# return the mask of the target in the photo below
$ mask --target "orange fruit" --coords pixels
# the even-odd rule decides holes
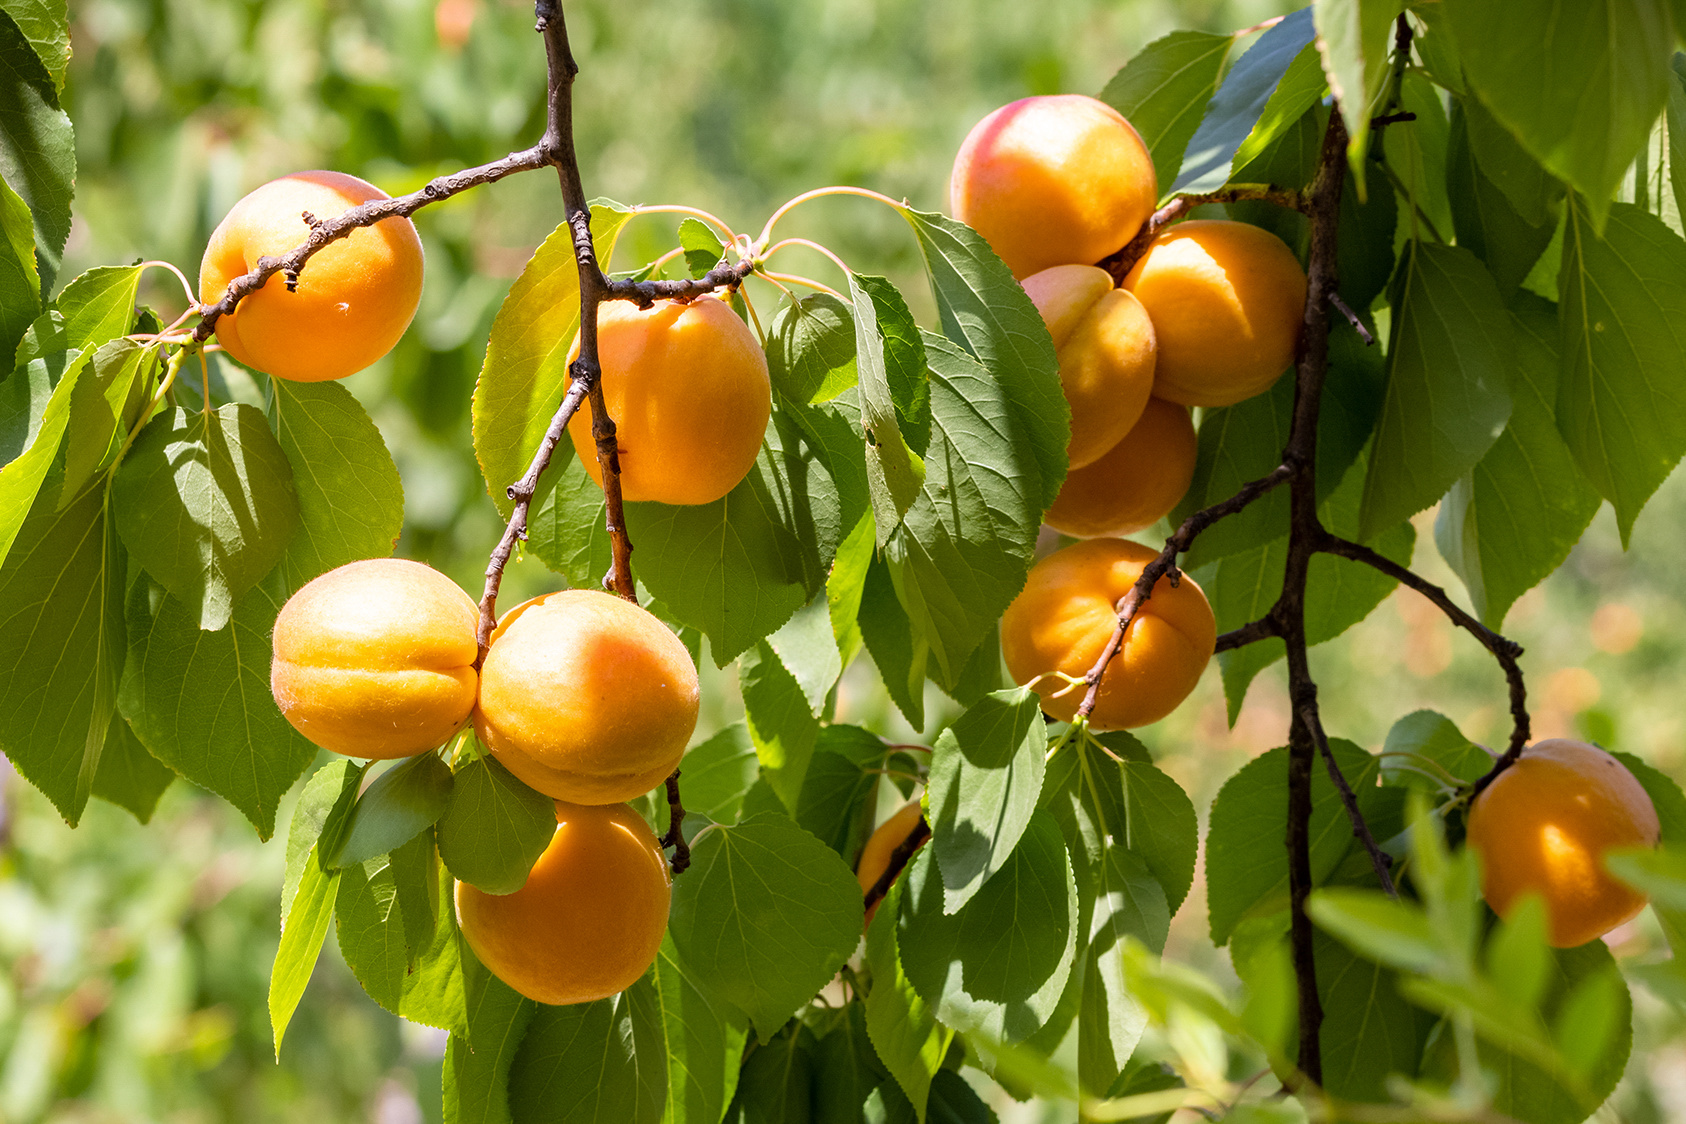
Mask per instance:
[[[1134,533],[1153,525],[1176,507],[1192,483],[1197,454],[1197,437],[1187,408],[1158,398],[1150,398],[1138,422],[1120,442],[1093,463],[1069,472],[1044,522],[1064,534],[1080,538],[1119,536]]]
[[[874,831],[864,846],[857,864],[857,877],[863,896],[872,889],[887,870],[894,851],[911,835],[922,816],[921,802],[917,798],[910,801],[887,818]],[[865,923],[869,927],[879,902],[875,902],[866,910]],[[929,839],[928,835],[918,846],[923,846]]]

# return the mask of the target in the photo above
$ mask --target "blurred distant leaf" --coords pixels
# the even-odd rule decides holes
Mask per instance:
[[[681,962],[670,934],[664,940],[649,978],[654,985],[667,1064],[666,1101],[663,1124],[717,1124],[732,1098],[738,1080],[747,1029],[744,1015],[710,995]]]
[[[846,303],[826,293],[814,293],[793,304],[786,301],[773,321],[767,339],[767,357],[772,384],[781,394],[799,402],[826,401],[858,383],[855,333],[852,310]]]
[[[509,1074],[522,1039],[540,1005],[515,992],[481,965],[471,954],[463,955],[462,972],[465,1001],[465,1032],[450,1034],[442,1075],[445,1120],[451,1124],[511,1124],[508,1091]]]
[[[491,756],[484,756],[457,770],[446,808],[437,826],[438,849],[443,862],[455,876],[491,894],[511,894],[525,885],[528,874],[553,837],[557,825],[554,800],[529,788]]]
[[[401,846],[443,816],[451,802],[453,779],[450,769],[436,754],[424,753],[403,760],[380,775],[361,796],[351,814],[349,830],[339,846],[324,850],[322,860],[326,868],[364,864]]]
[[[124,718],[114,710],[94,778],[91,794],[127,809],[143,824],[149,823],[162,794],[176,778],[176,773],[151,755],[135,736]]]
[[[337,382],[303,383],[274,378],[272,385],[271,421],[292,470],[299,511],[299,525],[285,549],[281,562],[288,589],[292,591],[321,573],[352,561],[389,555],[403,525],[403,488],[395,465],[377,428],[354,396]]]
[[[0,179],[0,239],[0,368],[7,368],[22,336],[41,311],[41,287],[35,258],[33,221],[26,203],[4,180]]]
[[[1657,217],[1629,204],[1613,204],[1602,238],[1595,233],[1582,198],[1574,198],[1567,218],[1559,283],[1562,365],[1557,387],[1556,418],[1565,441],[1594,487],[1613,504],[1624,546],[1641,509],[1686,451],[1686,401],[1677,374],[1686,364],[1686,244]]]
[[[76,825],[92,790],[115,710],[117,684],[124,662],[124,625],[121,598],[126,569],[123,551],[113,530],[106,489],[93,487],[59,510],[61,481],[53,480],[37,496],[20,531],[15,549],[0,564],[0,699],[0,750],[29,782],[42,791],[70,824]]]
[[[746,793],[759,776],[759,763],[749,731],[744,723],[738,722],[725,727],[701,743],[690,748],[681,762],[683,796],[688,810],[700,813],[716,823],[734,823],[737,819]]]
[[[1159,193],[1163,194],[1176,178],[1188,143],[1198,126],[1206,105],[1217,89],[1219,72],[1235,39],[1231,36],[1195,31],[1175,31],[1145,46],[1114,75],[1098,97],[1124,115],[1137,130],[1153,157]]]
[[[43,286],[50,289],[70,230],[70,207],[76,169],[74,135],[70,119],[60,108],[54,76],[42,62],[8,3],[0,13],[0,66],[5,76],[0,81],[0,175],[28,204],[34,218],[36,247]],[[34,12],[22,13],[30,31],[40,34],[43,29]]]
[[[834,851],[784,817],[763,814],[734,827],[716,826],[699,837],[692,850],[692,868],[675,884],[669,931],[682,958],[717,992],[749,1015],[761,1037],[768,1038],[835,973],[859,941],[862,917],[861,894],[853,873]]]
[[[189,780],[224,797],[250,820],[264,839],[272,833],[278,801],[314,758],[316,751],[277,710],[270,690],[271,633],[282,599],[264,585],[255,588],[235,603],[231,623],[215,633],[201,630],[197,614],[144,579],[132,586],[127,603],[128,650],[118,702],[136,734],[152,753]]]
[[[621,994],[591,1003],[537,1007],[509,1072],[509,1106],[513,1124],[608,1124],[657,1124],[663,1117],[667,1071],[663,1059],[662,1023],[655,989],[647,975]]]
[[[1316,889],[1308,903],[1308,912],[1315,922],[1349,947],[1378,962],[1409,971],[1429,974],[1455,956],[1433,930],[1427,915],[1417,906],[1389,898],[1380,891],[1343,887]]]
[[[1286,17],[1263,34],[1229,69],[1191,138],[1181,162],[1181,170],[1170,190],[1176,192],[1213,190],[1228,180],[1233,156],[1259,120],[1268,100],[1297,56],[1314,38],[1312,10],[1308,7]]]
[[[1036,808],[1042,785],[1047,738],[1038,697],[1026,687],[987,695],[938,736],[932,757],[929,796],[932,845],[944,883],[944,912],[953,913],[970,901],[991,877],[999,873],[1023,834]]]
[[[870,1042],[923,1121],[932,1078],[940,1068],[953,1032],[938,1024],[933,1010],[912,986],[902,968],[897,943],[897,929],[903,890],[901,880],[897,880],[882,901],[867,934],[866,963],[872,969],[874,985],[866,999],[866,1023]]]
[[[288,460],[260,411],[250,405],[228,404],[209,414],[178,409],[163,413],[142,430],[114,479],[113,497],[124,542],[139,563],[197,617],[201,628],[212,632],[226,627],[236,604],[280,559],[299,522],[299,507]]]
[[[489,492],[501,515],[507,517],[512,507],[505,490],[525,472],[564,393],[567,355],[579,323],[578,271],[569,228],[564,222],[544,241],[517,279],[496,315],[473,400],[472,439]],[[632,213],[616,204],[600,202],[592,207],[591,226],[599,262],[609,261],[620,231]]]

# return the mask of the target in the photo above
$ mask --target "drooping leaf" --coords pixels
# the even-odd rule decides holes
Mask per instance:
[[[176,773],[151,755],[135,736],[125,719],[114,710],[93,780],[92,795],[129,810],[142,824],[148,824],[163,793],[176,778]]]
[[[1111,79],[1098,97],[1124,115],[1134,126],[1153,157],[1157,183],[1163,193],[1177,177],[1185,151],[1217,86],[1220,70],[1234,42],[1233,36],[1178,30],[1150,43],[1131,58]]]
[[[1383,154],[1401,195],[1399,225],[1417,239],[1450,239],[1451,216],[1446,175],[1451,128],[1437,88],[1423,74],[1407,69],[1402,86],[1401,109],[1416,115],[1414,120],[1389,127],[1383,138]]]
[[[1390,729],[1384,744],[1381,771],[1385,783],[1412,785],[1432,784],[1433,778],[1445,783],[1449,778],[1437,774],[1444,769],[1453,784],[1472,782],[1487,772],[1493,763],[1490,756],[1466,737],[1449,718],[1430,710],[1418,710],[1399,718]]]
[[[313,773],[307,781],[294,808],[287,835],[285,870],[281,901],[281,921],[284,925],[307,860],[315,862],[314,849],[332,816],[334,829],[329,838],[330,845],[337,845],[365,770],[349,759],[337,758]]]
[[[1326,1090],[1351,1102],[1387,1102],[1391,1080],[1415,1078],[1422,1051],[1422,1032],[1428,1024],[1398,993],[1396,972],[1354,954],[1338,941],[1318,933],[1314,946],[1318,992],[1327,1017],[1320,1029]]]
[[[326,871],[316,859],[315,844],[321,839],[336,840],[343,830],[355,788],[354,770],[331,767],[323,770],[323,782],[315,790],[325,796],[338,772],[341,781],[349,779],[319,822],[315,817],[315,806],[301,818],[295,817],[294,828],[300,828],[299,844],[316,828],[318,837],[302,847],[299,875],[292,892],[284,898],[284,916],[281,938],[271,973],[268,1002],[275,1052],[278,1059],[285,1031],[309,981],[332,920],[340,872]]]
[[[899,294],[883,278],[866,278],[851,272],[849,280],[854,316],[859,384],[860,422],[865,439],[867,479],[880,549],[917,496],[924,477],[924,466],[902,432],[892,388],[892,377],[904,382],[911,380],[904,370],[916,364],[923,380],[924,358],[912,318]]]
[[[773,1124],[813,1124],[817,1044],[813,1031],[802,1023],[793,1023],[783,1032],[758,1046],[744,1061],[736,1093],[726,1115],[731,1124]]]
[[[153,360],[152,354],[136,341],[121,337],[97,348],[87,369],[79,376],[71,393],[64,459],[66,503],[92,481],[95,475],[113,464],[127,434],[123,424],[127,406],[138,381],[142,380],[142,367]]]
[[[237,602],[278,562],[300,520],[290,463],[259,409],[235,402],[207,414],[177,409],[160,415],[142,430],[115,477],[113,497],[124,542],[138,563],[190,611],[205,631],[225,628]]]
[[[92,791],[115,710],[117,682],[124,662],[124,625],[121,600],[126,560],[113,528],[107,490],[92,487],[66,505],[60,499],[62,480],[54,479],[41,491],[22,526],[15,549],[0,566],[0,694],[7,702],[0,710],[0,751],[75,826]]]
[[[1538,195],[1535,185],[1543,181],[1555,184],[1500,126],[1486,119],[1486,110],[1477,102],[1454,102],[1448,156],[1448,190],[1453,228],[1458,242],[1483,260],[1506,299],[1515,292],[1549,244],[1556,228],[1560,188],[1550,197]],[[1525,214],[1499,184],[1489,168],[1496,165],[1519,192],[1528,191],[1535,213]],[[1497,134],[1496,152],[1485,146],[1489,134]]]
[[[817,717],[822,714],[831,691],[842,671],[842,661],[831,625],[829,607],[826,598],[817,597],[767,638],[767,644],[797,683],[811,713]]]
[[[337,382],[303,383],[274,378],[270,414],[279,443],[291,467],[300,522],[280,561],[288,590],[294,590],[321,573],[352,561],[389,555],[403,525],[403,489],[396,466],[380,434],[356,398]]]
[[[419,947],[410,945],[391,857],[384,854],[366,862],[348,864],[340,869],[334,907],[340,951],[364,990],[384,1008],[411,1021],[459,1032],[467,1023],[457,930],[449,912],[441,912],[427,931],[429,940]],[[449,893],[450,877],[445,876],[445,889]]]
[[[682,958],[718,993],[748,1015],[765,1041],[830,978],[855,947],[861,931],[862,899],[854,874],[834,851],[784,817],[760,814],[734,827],[717,826],[700,835],[692,849],[692,868],[675,885],[669,931]]]
[[[769,372],[774,388],[784,396],[798,402],[828,401],[858,382],[854,317],[849,305],[827,293],[816,293],[782,305],[769,330],[767,348]]]
[[[742,1014],[709,994],[701,982],[682,964],[670,935],[665,937],[650,975],[660,1014],[660,1033],[667,1066],[666,1099],[662,1124],[717,1124],[735,1093],[748,1025]]]
[[[450,769],[436,754],[424,753],[406,759],[380,775],[361,796],[352,812],[349,828],[340,846],[322,851],[323,865],[329,868],[364,864],[401,846],[443,817],[452,800],[453,778]]]
[[[911,985],[901,964],[897,941],[897,927],[904,882],[897,880],[882,901],[867,934],[866,961],[873,974],[873,986],[866,999],[866,1027],[874,1049],[923,1121],[932,1078],[939,1071],[953,1033],[937,1023],[934,1011]]]
[[[153,754],[187,778],[225,798],[245,815],[264,839],[272,833],[277,803],[316,755],[316,749],[287,722],[274,703],[270,688],[271,632],[283,600],[267,586],[256,587],[234,604],[232,622],[217,632],[202,631],[198,614],[144,578],[130,588],[126,608],[129,647],[117,703],[140,739]]]
[[[855,1124],[863,1119],[862,1114],[873,1091],[890,1077],[871,1044],[866,1026],[864,1003],[850,1003],[838,1012],[814,1050],[814,1086],[815,1090],[813,1124]]]
[[[1522,0],[1497,6],[1476,0],[1447,0],[1443,7],[1456,40],[1468,85],[1541,165],[1585,194],[1592,227],[1601,228],[1615,188],[1649,138],[1652,124],[1665,107],[1669,58],[1673,48],[1669,16],[1661,4],[1646,0],[1592,0],[1572,5],[1553,0]]]
[[[579,320],[578,270],[568,224],[562,223],[540,246],[515,282],[493,322],[483,366],[473,395],[473,442],[488,490],[503,517],[512,509],[505,490],[525,473],[563,396],[568,352]],[[615,204],[600,202],[592,207],[591,224],[598,261],[608,262],[620,231],[632,213]]]
[[[614,1121],[629,1124],[659,1124],[663,1116],[667,1070],[662,1057],[661,1020],[655,988],[647,974],[625,992],[596,1002],[566,1006],[538,1006],[510,1069],[509,1104],[513,1124],[579,1124]]]
[[[458,769],[444,813],[437,824],[437,841],[441,859],[455,876],[490,894],[511,894],[523,886],[534,863],[549,844],[557,825],[554,800],[529,788],[492,757],[484,756]]]
[[[1309,8],[1292,13],[1263,34],[1231,67],[1207,107],[1181,161],[1181,171],[1170,189],[1176,192],[1196,192],[1216,189],[1229,179],[1232,159],[1259,119],[1265,107],[1290,65],[1314,37],[1312,12]]]
[[[1313,6],[1318,48],[1331,90],[1341,110],[1349,136],[1348,156],[1357,175],[1371,136],[1370,118],[1381,109],[1380,99],[1390,72],[1389,55],[1392,48],[1395,17],[1403,10],[1403,0],[1321,0]]]
[[[1231,167],[1238,170],[1251,165],[1255,159],[1291,130],[1296,130],[1309,111],[1319,104],[1326,90],[1326,80],[1314,46],[1307,45],[1295,55],[1267,100],[1255,123],[1230,159]],[[1237,171],[1230,171],[1230,178],[1237,178]],[[1299,186],[1292,182],[1281,186]]]
[[[924,695],[930,645],[923,633],[915,629],[897,594],[889,566],[884,560],[872,557],[866,569],[858,613],[858,624],[865,647],[880,674],[892,701],[915,730],[922,730],[925,726]]]
[[[1515,348],[1511,355],[1513,410],[1504,433],[1470,473],[1457,481],[1442,502],[1435,524],[1435,539],[1443,557],[1464,582],[1477,617],[1497,629],[1515,600],[1554,571],[1566,558],[1600,506],[1600,496],[1580,470],[1560,434],[1554,417],[1559,367],[1557,309],[1529,293],[1520,293],[1513,302]]]
[[[24,333],[41,312],[41,287],[34,250],[34,228],[28,205],[4,180],[0,179],[0,259],[0,358],[13,355]],[[10,365],[7,359],[0,367]]]
[[[929,812],[933,850],[942,874],[945,912],[952,913],[964,906],[1005,864],[1024,833],[1037,806],[1042,785],[1047,738],[1037,695],[1025,688],[987,695],[938,736],[932,757],[929,790]]]
[[[54,462],[70,419],[71,405],[78,381],[91,364],[92,355],[75,351],[56,351],[22,365],[0,385],[0,436],[10,457],[0,470],[0,563],[7,558]]]
[[[1512,410],[1507,359],[1512,352],[1510,319],[1491,277],[1470,251],[1416,242],[1406,252],[1393,301],[1386,394],[1365,482],[1360,533],[1365,540],[1429,506],[1486,453],[1502,432]]]
[[[1614,204],[1602,237],[1598,236],[1579,196],[1572,203],[1564,229],[1559,314],[1562,363],[1555,401],[1557,424],[1572,454],[1599,493],[1613,504],[1624,545],[1640,510],[1686,451],[1686,399],[1677,373],[1686,365],[1686,244],[1658,218],[1632,205]]]
[[[535,501],[529,518],[527,549],[554,571],[563,575],[571,588],[598,589],[611,564],[611,544],[605,521],[605,502],[603,492],[572,453],[555,461],[540,482],[540,497]],[[558,447],[559,454],[572,446]]]
[[[55,81],[9,8],[0,11],[0,62],[5,76],[0,81],[0,175],[27,203],[34,219],[36,253],[43,289],[51,288],[70,229],[70,208],[76,168],[73,127],[67,114],[60,108]]]
[[[444,1117],[448,1124],[512,1124],[508,1094],[509,1076],[519,1047],[540,1005],[516,992],[494,976],[469,953],[462,957],[462,972],[465,1001],[465,1032],[453,1033],[448,1041],[442,1076]]]
[[[871,829],[879,778],[887,752],[874,737],[879,747],[878,757],[869,765],[839,753],[818,749],[812,754],[795,809],[797,823],[824,842],[853,867]]]

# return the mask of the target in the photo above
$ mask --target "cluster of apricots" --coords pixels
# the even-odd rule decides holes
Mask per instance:
[[[273,639],[272,692],[283,715],[313,743],[349,757],[387,760],[427,752],[447,743],[470,722],[492,755],[525,783],[555,800],[557,829],[521,890],[497,896],[460,881],[455,896],[462,930],[476,954],[494,974],[527,997],[549,1004],[584,1002],[615,994],[640,977],[656,957],[668,917],[671,877],[659,841],[641,816],[625,802],[654,788],[677,767],[697,720],[699,697],[696,669],[679,638],[645,609],[603,592],[572,590],[539,596],[507,611],[497,625],[483,663],[476,668],[478,608],[454,582],[426,565],[394,558],[353,562],[313,579],[290,598],[277,618]]]
[[[953,166],[950,197],[954,213],[982,234],[1019,280],[1043,318],[1055,345],[1061,386],[1070,407],[1069,474],[1044,520],[1062,534],[1087,540],[1047,557],[1032,569],[1026,588],[1003,617],[1002,636],[1008,666],[1018,683],[1035,685],[1049,714],[1071,721],[1083,696],[1073,682],[1094,666],[1116,626],[1114,607],[1157,553],[1120,538],[1156,524],[1182,500],[1192,481],[1198,447],[1190,407],[1225,407],[1267,390],[1294,360],[1308,282],[1296,257],[1280,239],[1257,227],[1233,221],[1190,220],[1156,234],[1119,286],[1099,263],[1131,242],[1153,214],[1159,193],[1151,155],[1132,125],[1112,107],[1081,94],[1023,98],[986,116],[966,137]],[[1131,728],[1162,719],[1190,693],[1213,652],[1217,631],[1209,605],[1195,582],[1161,582],[1134,619],[1121,650],[1106,671],[1090,724],[1099,729]]]

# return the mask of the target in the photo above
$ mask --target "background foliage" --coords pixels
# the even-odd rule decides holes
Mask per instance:
[[[27,785],[7,784],[8,830],[0,891],[0,1118],[13,1119],[412,1119],[437,1113],[438,1036],[397,1022],[366,998],[330,950],[312,982],[277,1069],[263,1010],[284,842],[260,845],[232,808],[175,784],[149,830],[97,802],[74,834]],[[1275,12],[1264,4],[764,2],[569,6],[583,73],[577,111],[589,191],[631,201],[683,200],[746,222],[805,186],[850,181],[941,210],[949,159],[965,130],[987,109],[1028,92],[1095,91],[1138,47],[1176,26],[1228,31]],[[123,2],[77,4],[66,103],[78,129],[77,215],[60,278],[96,263],[165,257],[191,271],[212,224],[249,187],[296,167],[333,166],[403,191],[444,170],[494,157],[537,132],[543,75],[526,4]],[[531,175],[422,213],[430,274],[416,326],[390,358],[348,384],[378,422],[403,474],[407,519],[399,553],[433,562],[473,589],[500,522],[462,437],[488,326],[510,282],[557,217],[554,184]],[[1565,568],[1512,612],[1508,630],[1528,647],[1538,736],[1577,730],[1678,773],[1683,765],[1676,688],[1683,591],[1673,541],[1686,494],[1665,484],[1624,555],[1608,510]],[[1393,594],[1380,613],[1313,655],[1329,728],[1374,750],[1400,713],[1432,704],[1478,741],[1503,740],[1502,683],[1483,654],[1410,594]],[[1287,719],[1270,669],[1229,731],[1215,670],[1189,705],[1142,737],[1203,809],[1227,776],[1280,738]],[[1625,1120],[1663,1119],[1686,1108],[1686,1061],[1677,1014],[1639,991],[1636,1062],[1614,1106]],[[805,229],[863,271],[889,273],[915,301],[927,300],[910,239],[889,214],[839,203],[815,206]],[[1227,958],[1209,946],[1199,883],[1171,924],[1169,953],[1221,971]],[[847,679],[838,717],[888,732],[906,729],[880,689]],[[735,684],[703,661],[711,689],[699,739],[737,716]],[[1416,562],[1432,579],[1457,586],[1433,550],[1433,517],[1418,517]],[[664,244],[649,219],[630,234],[621,264],[646,260]],[[530,560],[511,570],[506,600],[555,583]],[[1661,946],[1647,919],[1618,937],[1624,957]],[[931,689],[931,736],[954,707]],[[162,286],[142,297],[171,312],[181,297]],[[630,100],[610,94],[661,83],[662,97]]]

